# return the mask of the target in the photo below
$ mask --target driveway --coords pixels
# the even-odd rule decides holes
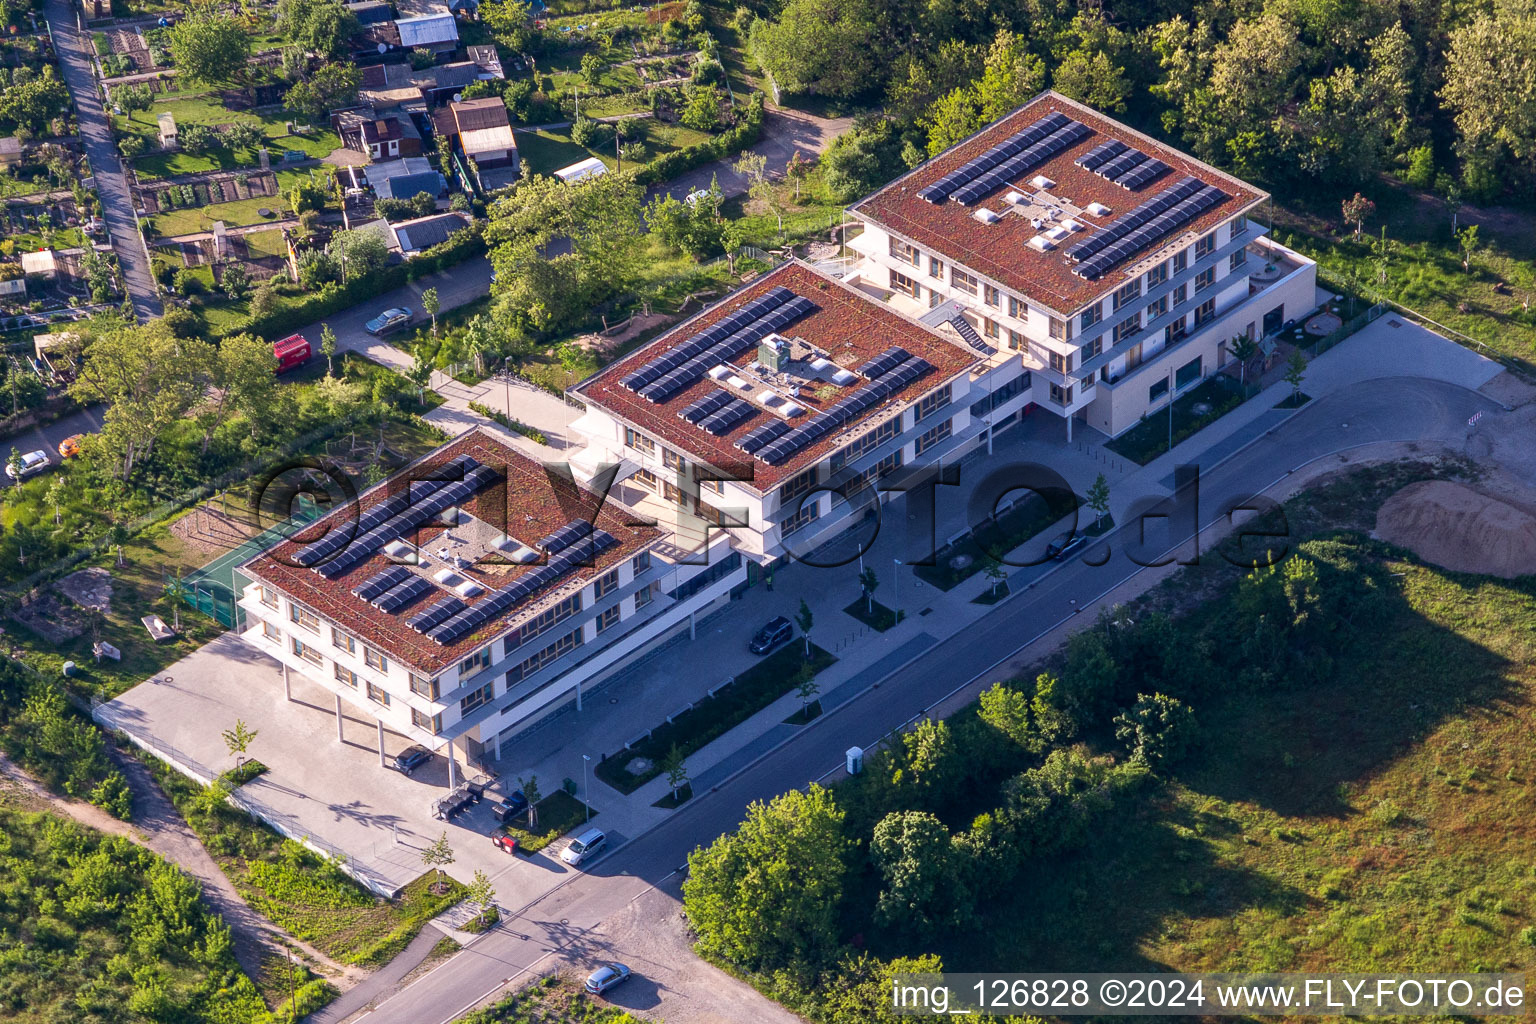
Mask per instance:
[[[76,29],[77,9],[66,0],[49,0],[45,11],[66,84],[74,99],[83,147],[88,158],[130,299],[140,321],[162,314],[162,305],[150,274],[149,263],[135,222],[131,195],[93,73],[91,42]]]
[[[12,447],[23,453],[39,449],[45,450],[56,465],[59,461],[58,445],[64,438],[80,433],[98,432],[102,426],[105,407],[101,405],[94,405],[70,414],[51,423],[27,428],[0,441],[0,462],[8,458]],[[10,486],[14,484],[8,476],[0,473],[0,486]]]

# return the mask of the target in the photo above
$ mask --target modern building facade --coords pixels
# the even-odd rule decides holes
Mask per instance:
[[[746,576],[741,560],[721,537],[708,557],[689,558],[632,511],[575,485],[516,451],[493,431],[482,427],[458,438],[242,565],[241,635],[250,645],[281,662],[286,686],[296,672],[333,694],[340,731],[344,706],[375,721],[382,761],[385,729],[450,756],[501,756],[503,744],[543,715],[574,698],[579,709],[583,690],[693,624],[694,618],[723,603]]]
[[[1271,241],[1254,216],[1269,198],[1264,192],[1054,92],[1046,93],[852,206],[847,213],[863,230],[847,244],[859,257],[846,281],[915,316],[957,312],[989,343],[1015,353],[1031,376],[1030,399],[1036,406],[1116,436],[1231,361],[1230,343],[1239,334],[1259,341],[1316,307],[1314,262]]]

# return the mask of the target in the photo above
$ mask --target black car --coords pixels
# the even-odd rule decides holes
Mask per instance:
[[[397,770],[408,776],[412,774],[414,770],[424,764],[432,758],[432,752],[423,746],[413,745],[406,748],[394,757],[394,765]]]
[[[793,627],[788,617],[780,616],[769,621],[754,637],[749,645],[749,652],[763,656],[793,637]]]
[[[1067,532],[1058,537],[1047,545],[1045,552],[1047,558],[1056,561],[1064,561],[1089,543],[1089,537],[1083,534],[1077,534],[1073,532]]]
[[[526,812],[529,802],[522,790],[515,790],[501,801],[493,805],[493,814],[498,821],[504,823]]]

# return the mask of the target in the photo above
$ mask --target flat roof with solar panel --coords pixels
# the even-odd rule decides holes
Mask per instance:
[[[827,455],[843,436],[867,422],[879,421],[977,365],[982,354],[864,293],[792,260],[577,386],[573,394],[690,460],[719,470],[758,491],[767,491],[787,476]],[[1043,134],[1002,157],[1021,154],[1062,128],[1065,118],[1042,125]]]
[[[254,580],[272,586],[398,662],[428,674],[441,671],[615,565],[661,540],[661,533],[609,497],[606,501],[566,480],[559,480],[486,429],[476,429],[430,454],[246,563],[240,571]]]
[[[1048,92],[850,207],[849,213],[944,261],[959,265],[1062,316],[1070,316],[1117,286],[1117,274],[1171,240],[1174,232],[1203,232],[1263,201],[1266,193],[1060,94]],[[1189,178],[1206,190],[1175,212],[1181,223],[1168,228],[1169,219],[1158,221],[1153,231],[1124,230],[1090,257],[1069,258],[1069,253],[1142,204]],[[1047,233],[1067,221],[1066,231]]]

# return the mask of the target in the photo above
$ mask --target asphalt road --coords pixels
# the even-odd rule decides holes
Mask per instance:
[[[150,275],[149,263],[137,229],[130,192],[94,76],[91,41],[77,30],[76,9],[68,0],[49,0],[45,10],[66,84],[74,100],[82,140],[130,298],[140,321],[162,314],[163,308]]]
[[[435,1024],[452,1020],[498,986],[540,968],[543,961],[562,948],[579,948],[586,933],[676,870],[692,849],[735,827],[748,804],[806,784],[840,764],[847,747],[870,744],[959,687],[990,685],[995,670],[1061,621],[1142,570],[1119,549],[1136,524],[1118,529],[1084,552],[1084,559],[1099,561],[1112,549],[1105,564],[1093,567],[1080,560],[1034,570],[1035,585],[1020,590],[963,633],[939,643],[859,697],[834,710],[741,774],[686,804],[666,824],[628,842],[363,1017],[370,1024]],[[1496,415],[1500,406],[1480,394],[1437,382],[1399,378],[1365,382],[1313,402],[1282,426],[1219,465],[1201,470],[1199,525],[1208,527],[1229,507],[1282,481],[1289,472],[1317,458],[1372,442],[1417,440],[1458,442],[1466,436],[1466,420],[1476,411]],[[1185,527],[1158,540],[1149,528],[1149,549],[1160,550],[1191,535]]]
[[[49,424],[29,428],[0,441],[0,462],[7,460],[12,446],[22,453],[40,449],[44,450],[56,466],[59,462],[58,445],[64,438],[80,433],[91,433],[101,430],[104,406],[96,405],[78,411]],[[8,476],[0,472],[0,485],[9,486],[13,483]]]

